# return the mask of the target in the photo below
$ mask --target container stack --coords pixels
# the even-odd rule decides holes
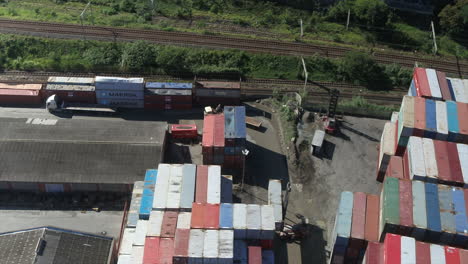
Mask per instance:
[[[242,152],[246,147],[246,126],[245,119],[246,115],[244,106],[227,106],[224,108],[225,126],[224,133],[225,137],[225,141],[224,162],[223,167],[228,168],[243,168],[244,166],[245,157]]]
[[[438,263],[457,264],[468,263],[468,250],[461,249],[452,247],[426,243],[417,241],[413,238],[409,237],[392,234],[388,234],[384,243],[369,243],[363,264],[388,263],[396,264],[405,263]]]
[[[378,233],[379,211],[379,197],[375,195],[367,194],[360,192],[353,193],[349,192],[342,192],[332,237],[332,243],[334,246],[332,250],[330,259],[332,263],[361,263],[363,259],[368,242],[378,242],[379,238]]]
[[[283,215],[282,194],[282,185],[280,180],[269,180],[268,191],[268,204],[272,206],[273,206],[274,211],[275,227],[278,231],[282,230],[283,224]]]
[[[217,106],[218,104],[225,105],[239,105],[240,101],[241,91],[240,82],[211,82],[208,81],[204,82],[195,82],[196,92],[196,99],[198,104],[204,106]]]
[[[204,122],[202,140],[202,144],[203,164],[209,164],[222,165],[224,161],[225,143],[224,135],[225,127],[224,114],[210,114],[204,116]]]
[[[108,77],[97,76],[95,79],[96,94],[97,102],[98,104],[105,105],[110,107],[125,108],[144,108],[144,78],[130,78]]]
[[[94,78],[70,77],[49,77],[47,84],[43,92],[45,99],[55,94],[61,99],[67,102],[71,102],[89,104],[96,104],[96,98],[95,83]]]
[[[152,212],[152,207],[154,196],[154,188],[156,183],[157,175],[158,171],[155,169],[149,169],[146,171],[143,189],[143,193],[141,199],[141,203],[139,213],[139,219],[146,220],[148,220],[150,216],[151,210]]]
[[[186,110],[192,108],[192,83],[174,83],[152,82],[147,82],[145,87],[144,98],[144,105],[145,109],[160,110],[169,110],[173,109],[178,110]]]
[[[42,99],[41,94],[42,84],[17,84],[13,85],[11,84],[0,83],[0,105],[15,106],[19,105],[32,106],[38,106],[42,104]]]
[[[124,263],[128,263],[131,259],[132,254],[133,250],[133,243],[135,239],[136,232],[136,228],[138,224],[139,218],[139,214],[144,187],[144,181],[138,181],[134,183],[131,200],[124,230],[120,241],[119,258],[128,262],[121,262]],[[135,253],[139,255],[138,249],[135,249]]]

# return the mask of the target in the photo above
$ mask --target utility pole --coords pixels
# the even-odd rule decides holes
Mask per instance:
[[[347,20],[346,26],[346,30],[348,30],[350,18],[350,9],[348,9]]]
[[[303,71],[305,76],[304,89],[305,91],[308,79],[308,73],[306,67],[305,61],[304,60],[302,56],[301,58],[303,67]]]
[[[300,37],[303,38],[303,22],[301,18],[300,20],[300,28],[301,32],[300,30],[301,34],[300,32]]]
[[[431,25],[432,33],[434,48],[434,54],[437,54],[438,51],[436,39],[435,30],[433,21],[431,21]]]

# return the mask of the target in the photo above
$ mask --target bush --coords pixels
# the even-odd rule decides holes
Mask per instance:
[[[127,69],[131,71],[136,71],[141,70],[147,67],[154,65],[155,59],[155,52],[152,45],[145,41],[137,41],[135,42],[126,44],[123,50],[121,62],[123,69]]]

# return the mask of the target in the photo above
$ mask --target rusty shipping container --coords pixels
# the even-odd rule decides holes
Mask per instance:
[[[45,89],[43,90],[44,98],[45,99],[55,94],[61,99],[67,102],[87,103],[92,104],[96,104],[96,95],[94,86],[74,85],[51,84],[47,84]]]
[[[40,92],[39,90],[35,90],[13,89],[0,89],[0,105],[41,105],[42,102]]]

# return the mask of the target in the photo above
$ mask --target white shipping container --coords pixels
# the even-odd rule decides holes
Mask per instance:
[[[260,205],[256,204],[248,204],[247,207],[247,212],[246,225],[247,231],[246,235],[247,239],[258,239],[260,238],[261,226],[261,217],[262,219],[261,213],[261,209]]]
[[[246,227],[247,229],[246,222],[246,218],[247,208],[246,204],[233,204],[233,221],[234,235],[236,239],[245,239],[246,237]]]
[[[219,233],[219,241],[218,260],[218,264],[231,264],[233,263],[234,251],[234,235],[233,230],[220,230]]]
[[[190,229],[191,217],[191,212],[181,212],[178,214],[177,227],[175,228],[180,229]]]
[[[283,216],[282,205],[274,204],[273,204],[272,205],[274,209],[274,213],[275,223],[281,223],[283,220]]]
[[[438,170],[433,140],[428,138],[423,138],[422,141],[423,149],[423,153],[425,165],[426,177],[428,177],[427,181],[436,183],[438,178]]]
[[[194,201],[195,192],[196,176],[196,165],[192,164],[184,164],[183,172],[183,176],[181,190],[181,194],[180,207],[184,209],[190,209],[192,208],[192,204]]]
[[[261,228],[260,239],[265,240],[270,240],[274,239],[275,230],[275,226],[274,209],[272,205],[261,205]]]
[[[144,94],[143,90],[139,91],[140,90],[128,90],[130,91],[124,90],[105,90],[101,89],[101,90],[96,91],[96,98],[99,99],[125,99],[136,100],[140,100],[144,99]]]
[[[132,253],[132,249],[133,243],[135,236],[135,228],[125,228],[120,243],[120,247],[119,254],[122,255],[129,255]]]
[[[395,112],[392,112],[391,118],[391,122],[394,123],[396,123],[397,119],[398,121],[399,112],[393,111]]]
[[[444,248],[442,246],[434,244],[430,244],[430,255],[431,263],[444,264],[446,263],[445,254]]]
[[[137,227],[136,225],[135,235],[133,243],[134,246],[144,246],[145,242],[146,235],[147,233],[149,220],[138,220]]]
[[[400,114],[399,123],[398,122],[399,129],[398,134],[399,136],[408,137],[412,136],[414,125],[414,97],[408,96],[404,96],[402,102]]]
[[[175,164],[171,165],[169,182],[167,195],[166,208],[171,209],[176,209],[180,208],[180,200],[183,171],[183,165],[181,164]]]
[[[426,68],[426,73],[429,84],[430,91],[431,93],[431,97],[435,98],[436,99],[442,99],[442,96],[438,80],[436,73],[437,72],[433,69]]]
[[[143,264],[144,250],[144,246],[134,246],[132,247],[131,262],[133,264]]]
[[[448,129],[447,112],[446,103],[441,101],[436,101],[436,112],[437,132],[436,139],[441,140],[447,140],[448,134]]]
[[[279,180],[269,180],[268,191],[268,204],[282,204],[282,190],[281,181]]]
[[[204,262],[202,263],[213,263],[217,264],[218,255],[219,243],[219,231],[217,230],[206,230],[205,232],[204,243],[203,254]]]
[[[147,236],[159,236],[161,235],[161,231],[163,218],[164,212],[162,211],[151,211],[148,225]]]
[[[216,204],[222,203],[221,202],[221,167],[217,165],[212,165],[208,166],[208,177],[207,198],[207,203]]]
[[[408,149],[409,153],[408,153],[410,177],[411,180],[419,180],[424,181],[426,177],[426,173],[422,140],[420,137],[410,137],[408,145],[409,145]]]
[[[396,123],[386,122],[384,128],[381,138],[380,144],[379,167],[379,171],[383,173],[385,173],[389,163],[391,156],[395,155],[395,148],[396,142],[395,144]]]
[[[118,257],[118,261],[117,264],[132,264],[132,256],[130,255],[121,255]]]
[[[468,91],[465,89],[464,84],[462,79],[454,78],[447,78],[450,82],[451,83],[453,92],[455,96],[455,100],[459,102],[468,103]]]
[[[467,183],[468,185],[468,145],[462,144],[457,144],[457,148],[460,162],[461,167],[464,181],[466,186]]]
[[[153,209],[160,210],[162,210],[166,208],[167,195],[170,175],[170,165],[168,164],[159,164],[158,169],[158,174],[155,187],[153,203]]]
[[[144,185],[144,181],[136,181],[134,184],[132,194],[143,194]]]
[[[188,253],[189,259],[189,263],[195,263],[193,264],[203,263],[203,257],[204,243],[205,231],[201,229],[191,229],[190,232],[189,244]]]
[[[415,254],[416,250],[415,239],[411,237],[401,236],[401,264],[415,264],[416,262],[416,256]]]
[[[49,83],[58,84],[69,84],[82,85],[86,85],[93,86],[94,84],[94,78],[76,77],[58,77],[52,76],[54,77],[49,77],[47,82]]]

